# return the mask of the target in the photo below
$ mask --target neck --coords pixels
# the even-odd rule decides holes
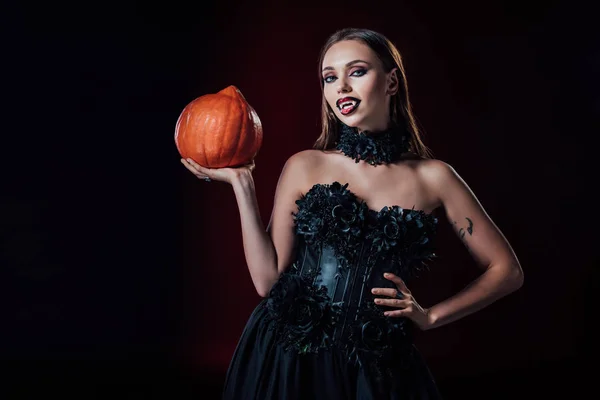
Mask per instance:
[[[363,161],[371,165],[388,164],[399,160],[402,154],[409,150],[408,143],[408,136],[404,130],[396,126],[391,126],[385,130],[375,131],[363,130],[359,132],[359,129],[350,127],[340,122],[339,139],[336,148],[349,157],[354,159],[356,163]]]
[[[382,127],[357,127],[351,128],[353,127],[349,127],[347,128],[354,129],[355,129],[357,133],[362,134],[370,134],[374,133],[383,132],[392,128],[392,124],[388,122],[387,124],[386,124]]]

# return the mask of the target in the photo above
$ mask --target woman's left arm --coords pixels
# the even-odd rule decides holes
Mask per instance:
[[[421,170],[424,180],[439,199],[448,219],[455,231],[477,263],[485,272],[457,294],[425,310],[429,318],[428,329],[435,328],[450,323],[481,309],[502,297],[520,288],[523,283],[523,271],[515,254],[505,237],[487,214],[478,200],[466,183],[451,166],[441,160],[428,160]]]

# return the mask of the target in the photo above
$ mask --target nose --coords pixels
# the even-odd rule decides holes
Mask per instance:
[[[343,93],[347,93],[351,91],[352,90],[348,83],[348,81],[344,78],[339,78],[337,82],[338,83],[337,88],[337,93],[339,94]]]

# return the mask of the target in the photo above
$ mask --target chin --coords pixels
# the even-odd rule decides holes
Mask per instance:
[[[358,132],[371,131],[371,129],[362,122],[364,121],[344,121],[342,120],[346,125],[352,128],[356,128]]]
[[[349,127],[353,128],[357,128],[360,129],[358,125],[359,124],[349,122],[347,121],[341,120],[341,122],[342,122]]]
[[[376,128],[381,124],[374,123],[374,121],[369,121],[362,117],[358,116],[351,116],[346,118],[340,118],[340,121],[350,127],[358,129],[359,132],[367,131],[370,132],[375,132],[386,128]]]
[[[355,128],[361,129],[360,125],[363,121],[363,120],[354,116],[347,117],[338,115],[338,119],[346,125],[350,127]]]

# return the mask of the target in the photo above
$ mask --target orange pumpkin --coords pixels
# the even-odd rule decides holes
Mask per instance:
[[[183,158],[190,158],[205,167],[211,168],[234,167],[243,165],[252,161],[262,146],[263,135],[262,124],[256,112],[248,103],[238,88],[232,85],[216,93],[200,96],[191,102],[184,108],[177,121],[175,131],[175,140],[178,151]]]

